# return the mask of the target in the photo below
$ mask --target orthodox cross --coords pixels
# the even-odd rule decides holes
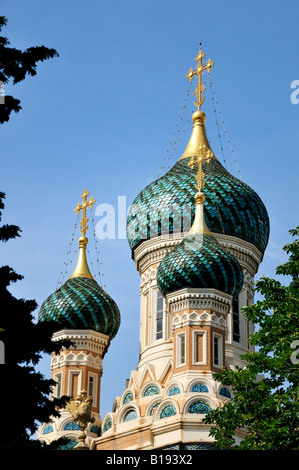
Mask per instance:
[[[202,82],[202,75],[205,70],[207,70],[209,74],[213,66],[214,62],[209,58],[205,66],[202,61],[206,55],[201,49],[195,59],[198,63],[197,67],[194,71],[191,67],[186,77],[191,83],[195,75],[199,76],[198,77],[198,83],[194,92],[194,94],[197,98],[196,102],[193,103],[196,105],[199,111],[205,99],[203,95],[204,90],[205,92],[205,88]]]
[[[82,217],[80,233],[84,236],[88,229],[87,223],[88,219],[86,215],[86,211],[88,207],[92,208],[92,207],[96,201],[93,197],[90,197],[89,202],[87,199],[90,193],[85,189],[81,197],[83,200],[82,204],[78,203],[75,209],[75,211],[79,216],[79,214],[82,209]]]
[[[204,161],[206,161],[209,163],[212,158],[215,158],[213,153],[206,145],[202,144],[199,148],[199,154],[191,157],[188,163],[188,166],[193,170],[196,165],[197,165],[198,169],[196,177],[197,184],[194,186],[197,188],[198,192],[202,192],[202,190],[205,184],[204,178],[205,176],[202,166]]]

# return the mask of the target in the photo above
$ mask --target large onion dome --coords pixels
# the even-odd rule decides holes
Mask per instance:
[[[196,198],[196,213],[193,225],[188,235],[173,249],[162,259],[157,271],[157,284],[159,289],[163,296],[179,290],[183,288],[213,288],[237,298],[243,283],[243,275],[241,267],[232,254],[219,244],[215,237],[210,233],[205,222],[203,211],[203,203],[204,197],[203,193],[197,193]]]
[[[191,208],[191,223],[195,214],[194,197],[196,193],[195,184],[196,170],[190,170],[188,164],[191,158],[197,156],[199,148],[203,145],[210,148],[205,132],[205,115],[202,111],[198,111],[193,114],[193,129],[191,138],[185,152],[178,162],[163,176],[150,184],[139,193],[130,208],[127,220],[127,234],[130,247],[133,251],[142,241],[165,234],[184,232],[184,215],[187,207]],[[266,208],[260,198],[253,189],[227,171],[215,156],[209,163],[203,161],[203,168],[205,175],[205,211],[207,224],[211,232],[234,236],[252,243],[263,254],[268,242],[269,234],[269,219]],[[179,207],[179,213],[173,214],[173,207]]]
[[[113,299],[104,291],[96,281],[90,272],[87,262],[86,255],[86,248],[88,240],[85,236],[86,227],[83,235],[79,239],[79,255],[77,264],[75,270],[68,280],[45,300],[40,309],[38,316],[39,322],[47,322],[52,321],[56,322],[59,329],[91,329],[109,336],[111,340],[116,334],[120,325],[120,313],[117,305]]]

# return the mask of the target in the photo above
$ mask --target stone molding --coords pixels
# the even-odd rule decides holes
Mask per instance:
[[[73,344],[69,349],[86,350],[95,353],[103,357],[108,348],[110,343],[110,339],[107,335],[97,332],[94,330],[84,330],[70,329],[66,329],[55,332],[52,337],[52,341],[54,342],[62,340],[70,340]]]
[[[183,315],[175,315],[173,319],[172,325],[173,329],[182,328],[186,326],[212,326],[219,329],[225,330],[226,326],[226,322],[225,318],[221,315],[220,317],[213,312],[212,315],[205,311],[200,314],[194,311],[190,313],[184,312]]]
[[[211,310],[223,314],[227,314],[229,310],[232,301],[232,297],[215,289],[202,289],[186,288],[167,295],[167,301],[169,312],[173,314],[187,309],[198,310]]]
[[[136,267],[140,274],[142,273],[153,264],[160,263],[164,256],[179,243],[180,243],[186,234],[182,233],[177,234],[166,235],[150,239],[143,242],[134,250],[134,259]],[[236,237],[223,234],[213,233],[218,242],[232,253],[240,263],[242,267],[244,267],[254,276],[263,257],[262,253],[252,244]]]
[[[100,356],[95,357],[90,353],[87,354],[82,351],[80,351],[77,355],[70,351],[69,352],[63,351],[59,356],[57,355],[53,356],[51,362],[51,370],[53,370],[65,366],[74,366],[79,367],[86,366],[97,369],[101,372],[103,371],[102,364],[102,360]]]

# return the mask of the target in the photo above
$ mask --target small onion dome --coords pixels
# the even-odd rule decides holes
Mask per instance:
[[[157,284],[159,289],[163,296],[183,288],[212,288],[228,294],[234,297],[238,295],[243,283],[243,273],[241,267],[232,254],[219,244],[215,237],[210,233],[205,223],[203,215],[203,193],[201,193],[201,202],[196,204],[196,213],[194,223],[188,235],[184,238],[182,242],[169,252],[162,260],[157,271]]]
[[[87,265],[85,248],[87,244],[87,237],[80,237],[79,242],[79,257],[77,265],[73,274],[63,285],[46,299],[42,305],[39,312],[38,318],[40,322],[55,321],[59,328],[76,329],[91,329],[109,336],[112,339],[116,334],[120,325],[120,313],[118,307],[113,299],[100,287],[91,274]]]

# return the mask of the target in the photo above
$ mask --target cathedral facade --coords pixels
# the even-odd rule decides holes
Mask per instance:
[[[127,236],[135,265],[140,277],[140,355],[136,370],[132,370],[126,386],[114,400],[112,409],[104,417],[99,415],[100,391],[103,359],[120,325],[120,313],[115,302],[96,282],[90,273],[86,259],[86,211],[94,203],[86,191],[82,194],[83,202],[78,207],[83,213],[78,264],[74,272],[65,284],[46,299],[39,312],[39,321],[57,321],[57,329],[52,341],[71,339],[73,347],[63,350],[51,360],[52,377],[57,382],[52,394],[58,397],[64,395],[77,396],[84,388],[92,399],[92,410],[96,420],[87,427],[87,442],[90,449],[98,450],[215,449],[209,425],[203,423],[203,418],[210,410],[220,406],[232,398],[232,390],[215,381],[213,376],[224,367],[230,369],[246,366],[239,357],[249,351],[248,337],[254,328],[242,314],[242,308],[254,302],[254,277],[262,260],[269,239],[269,219],[265,206],[255,191],[227,171],[213,153],[205,133],[205,115],[201,110],[203,95],[202,74],[211,70],[213,63],[210,59],[204,64],[205,54],[200,50],[196,58],[197,67],[186,75],[190,81],[195,77],[199,80],[195,92],[197,109],[193,114],[193,128],[189,142],[182,156],[168,172],[142,190],[130,207],[127,222]],[[77,442],[79,428],[66,409],[62,410],[60,418],[44,424],[39,428],[37,439],[49,442],[64,435]],[[238,430],[235,437],[237,443],[244,438],[244,430]]]

